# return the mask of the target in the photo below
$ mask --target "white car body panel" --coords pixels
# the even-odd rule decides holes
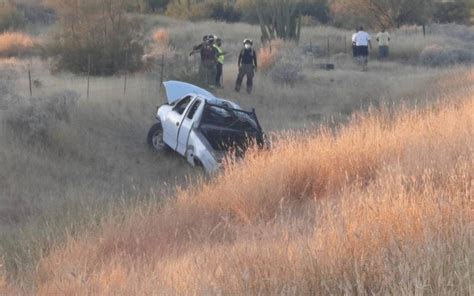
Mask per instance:
[[[198,127],[202,117],[206,103],[218,105],[226,105],[231,108],[241,110],[240,106],[233,102],[218,98],[209,92],[196,86],[187,83],[176,81],[168,81],[164,83],[168,104],[160,106],[157,111],[156,117],[161,123],[163,131],[163,140],[166,145],[186,158],[189,163],[196,166],[198,161],[207,172],[211,173],[219,169],[221,160],[224,156],[226,152],[214,150],[209,142]],[[185,101],[189,96],[190,100],[182,114],[178,114],[177,110],[181,111]],[[200,104],[194,112],[194,114],[190,114],[192,108],[197,101]]]
[[[200,96],[211,99],[216,97],[213,94],[204,89],[198,87],[194,85],[188,83],[177,81],[167,81],[163,83],[165,88],[168,104],[172,104],[184,97],[190,94],[200,95]]]

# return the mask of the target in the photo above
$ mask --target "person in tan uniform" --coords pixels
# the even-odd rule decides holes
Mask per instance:
[[[389,54],[389,45],[391,38],[390,39],[390,35],[384,28],[381,29],[383,30],[376,35],[376,39],[378,43],[379,57],[379,59],[384,59],[388,58]]]

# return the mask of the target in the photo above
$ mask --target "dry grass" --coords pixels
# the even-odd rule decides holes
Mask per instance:
[[[285,46],[285,44],[283,40],[276,40],[272,42],[271,42],[265,46],[260,48],[257,53],[258,59],[259,69],[263,70],[263,71],[267,70],[272,67],[275,63],[277,59],[278,53],[281,48],[281,47]]]
[[[164,29],[159,29],[153,33],[153,41],[162,45],[168,46],[170,38],[168,31]]]
[[[144,136],[154,120],[155,105],[164,102],[158,84],[160,70],[148,74],[138,73],[127,77],[127,94],[123,92],[124,77],[90,78],[90,99],[86,95],[86,78],[70,74],[50,75],[47,63],[39,59],[0,61],[0,164],[0,257],[4,257],[6,276],[13,285],[22,287],[27,295],[37,292],[52,293],[50,284],[61,278],[60,288],[81,295],[88,283],[93,294],[133,291],[137,294],[157,287],[177,289],[169,292],[199,291],[210,283],[214,286],[201,293],[219,292],[223,284],[239,292],[240,278],[250,288],[250,281],[273,272],[253,265],[242,251],[244,245],[266,264],[278,259],[260,249],[258,241],[276,245],[268,249],[282,252],[282,241],[292,248],[303,240],[313,252],[318,252],[312,241],[328,246],[311,235],[325,223],[318,220],[319,212],[331,218],[339,229],[345,228],[339,224],[340,213],[330,213],[331,206],[340,209],[343,201],[356,200],[374,207],[367,193],[380,179],[362,174],[373,169],[376,175],[389,161],[378,162],[377,155],[365,167],[362,159],[354,160],[349,153],[366,157],[372,146],[368,145],[344,151],[341,143],[332,155],[330,142],[343,141],[328,133],[302,140],[291,131],[287,146],[284,139],[268,160],[275,173],[258,164],[262,156],[249,159],[253,174],[261,182],[253,183],[244,176],[245,167],[232,169],[216,183],[202,185],[193,189],[205,203],[198,205],[188,191],[179,194],[179,200],[164,208],[160,205],[164,197],[171,197],[176,184],[185,185],[201,177],[180,158],[172,154],[157,154],[147,149]],[[173,76],[180,73],[188,75],[197,72],[197,60],[187,59],[191,46],[201,41],[202,35],[212,33],[224,38],[224,48],[228,53],[224,70],[224,89],[214,90],[219,96],[237,101],[246,108],[255,107],[265,131],[306,130],[312,135],[321,122],[333,127],[348,120],[352,114],[372,107],[390,110],[402,104],[419,107],[434,100],[453,102],[453,94],[440,98],[440,94],[465,89],[474,79],[463,67],[432,69],[393,62],[381,63],[371,60],[368,72],[361,72],[348,55],[339,55],[336,71],[322,71],[313,66],[327,59],[302,55],[304,81],[291,85],[275,82],[269,73],[257,72],[253,96],[232,91],[237,72],[236,59],[244,36],[258,41],[258,27],[244,24],[188,23],[165,18],[147,18],[151,40],[156,26],[169,32],[169,46],[150,46],[150,54],[165,54],[165,77],[188,80],[188,76]],[[3,108],[14,102],[42,105],[40,98],[50,98],[67,89],[82,95],[71,110],[67,121],[54,121],[45,128],[42,142],[25,142],[23,132],[13,133],[4,119],[12,116],[20,121],[26,113],[12,114]],[[328,36],[351,36],[349,32],[323,27],[304,30],[300,48],[312,41],[314,46],[324,46]],[[52,269],[52,260],[70,256],[71,263],[57,269],[50,279],[37,272],[38,259],[43,256],[42,271]],[[205,272],[217,264],[210,254],[219,258],[225,251],[234,256],[211,272],[195,275],[197,260],[209,260],[200,266]],[[407,36],[403,47],[414,55],[429,42]],[[306,149],[310,146],[326,160],[288,154]],[[300,261],[290,261],[299,264],[280,271],[282,277],[300,284],[298,279],[289,277],[290,273],[297,274]],[[345,182],[341,172],[352,164],[355,170],[350,173],[364,175]],[[91,257],[105,261],[95,269],[89,266],[93,259],[81,261],[87,255],[82,251],[90,247]],[[279,52],[280,59],[292,62],[292,49],[285,44]],[[157,276],[168,275],[167,281],[153,282],[147,277],[140,279],[145,270]],[[316,204],[310,194],[320,186],[332,189],[322,192]],[[33,78],[33,100],[29,100],[28,69]],[[288,184],[284,172],[291,177],[302,176],[308,179]],[[314,185],[314,174],[324,174],[326,183]],[[301,196],[300,201],[281,199],[281,189],[289,196]],[[270,186],[271,177],[282,177],[281,186]],[[225,185],[241,181],[249,186],[236,189]],[[0,294],[12,295],[12,285],[4,285]],[[338,52],[344,50],[342,38],[335,38]],[[423,143],[427,135],[412,143],[416,152],[418,143]],[[123,263],[114,259],[119,251],[124,255]],[[219,197],[223,190],[235,201]],[[180,272],[184,279],[182,283],[176,280],[176,272]],[[163,254],[164,261],[156,260],[156,252]],[[361,225],[376,213],[361,218]],[[253,291],[268,291],[253,284]],[[202,286],[195,285],[193,277],[202,281]],[[60,249],[70,245],[72,254]],[[420,158],[412,164],[426,165]],[[278,157],[288,158],[288,163],[280,161]],[[438,138],[434,128],[430,137]],[[349,127],[343,137],[348,141]],[[389,149],[387,155],[399,153]],[[389,207],[381,203],[380,211]],[[227,279],[217,278],[221,274],[227,275]],[[300,166],[307,159],[309,166]],[[359,208],[347,202],[347,207]],[[330,165],[333,160],[340,168]],[[52,249],[58,250],[47,258]],[[117,226],[124,229],[118,234]],[[427,168],[433,164],[429,158]],[[414,170],[415,177],[422,174]],[[308,211],[301,210],[303,203]],[[333,274],[330,279],[339,280]]]
[[[70,239],[41,261],[37,279],[38,294],[135,294],[140,295],[161,293],[168,294],[397,294],[445,294],[467,295],[472,287],[473,240],[470,234],[473,215],[470,206],[474,173],[473,150],[474,144],[472,83],[474,75],[471,71],[447,87],[465,85],[449,97],[451,101],[420,110],[381,111],[354,117],[349,125],[342,127],[335,133],[323,128],[317,134],[283,135],[270,153],[254,153],[243,163],[230,167],[214,180],[178,193],[176,199],[163,206],[146,203],[105,219],[100,230]]]
[[[6,57],[19,56],[30,54],[33,50],[37,42],[30,36],[24,33],[18,32],[8,32],[0,34],[0,56]]]

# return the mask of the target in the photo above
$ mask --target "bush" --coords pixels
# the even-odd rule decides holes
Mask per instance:
[[[0,56],[4,57],[21,56],[25,55],[32,54],[34,50],[37,43],[32,37],[24,33],[18,32],[7,32],[0,35]]]
[[[47,97],[39,97],[28,100],[22,99],[8,106],[5,122],[13,131],[19,135],[26,141],[31,142],[47,140],[49,131],[56,123],[64,121],[69,121],[71,111],[75,106],[79,96],[76,92],[70,91],[63,91]]]
[[[125,14],[125,4],[121,2],[114,2],[109,5],[103,2],[90,2],[79,7],[79,11],[74,18],[70,18],[71,11],[75,11],[73,4],[64,0],[56,0],[58,12],[62,24],[61,29],[54,37],[52,41],[47,47],[47,54],[53,57],[52,70],[57,71],[67,70],[76,73],[86,73],[90,70],[91,75],[111,75],[123,70],[135,71],[142,67],[143,46],[141,42],[141,26],[138,21],[132,19]]]
[[[260,48],[257,55],[258,56],[259,64],[259,69],[263,71],[269,70],[269,69],[273,67],[278,58],[278,55],[281,48],[285,45],[284,41],[280,39],[277,39],[270,42],[265,46]]]
[[[241,12],[237,10],[234,6],[227,3],[224,3],[220,1],[215,1],[208,4],[208,8],[211,12],[210,17],[215,20],[229,22],[239,22],[242,17],[242,16]]]
[[[10,106],[14,104],[19,100],[19,96],[16,94],[15,90],[16,82],[18,78],[18,72],[10,68],[2,67],[0,74],[0,110],[7,110]]]
[[[431,29],[432,33],[445,35],[447,36],[456,38],[464,42],[474,42],[474,28],[472,27],[451,23],[453,24],[432,24]]]
[[[191,20],[202,20],[211,18],[211,19],[228,22],[237,22],[241,20],[241,12],[235,8],[235,5],[229,1],[215,0],[195,1],[197,0],[171,0],[167,8],[166,13],[168,15],[174,17]]]
[[[188,0],[186,1],[172,0],[167,7],[166,12],[167,15],[173,17],[184,19],[193,20],[197,20],[206,19],[210,17],[211,13],[207,6],[205,2],[194,3],[195,1]]]
[[[445,47],[438,45],[432,45],[427,47],[421,52],[420,56],[420,60],[421,64],[428,66],[435,67],[448,66],[458,64],[469,64],[474,62],[474,56],[473,52],[467,49],[447,47]]]
[[[462,2],[458,2],[436,3],[434,8],[434,13],[433,17],[434,21],[442,23],[468,23],[470,16],[468,4],[466,2]]]
[[[44,24],[49,25],[54,23],[57,19],[56,13],[52,8],[44,6],[40,4],[36,3],[32,4],[32,3],[25,4],[17,3],[17,8],[24,16],[25,21],[29,23],[36,24]]]
[[[0,2],[0,33],[9,30],[16,30],[24,27],[26,22],[24,14],[20,11],[14,5],[4,2]]]
[[[303,68],[303,54],[302,49],[297,48],[294,43],[286,42],[278,38],[260,49],[257,54],[259,63],[259,68],[260,70],[268,73],[275,82],[280,83],[288,84],[292,86],[296,83],[304,78],[302,74]]]
[[[170,40],[168,31],[164,29],[160,29],[156,31],[153,34],[152,38],[154,42],[163,45],[168,45]]]
[[[293,86],[304,79],[303,71],[303,67],[304,61],[302,57],[302,54],[300,49],[287,43],[284,50],[283,48],[279,50],[278,59],[275,64],[270,70],[270,75],[273,80],[278,83],[288,84],[291,86]]]

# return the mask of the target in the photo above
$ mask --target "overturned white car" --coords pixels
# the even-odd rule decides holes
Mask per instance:
[[[250,145],[256,144],[263,148],[264,142],[264,136],[254,110],[250,112],[242,110],[236,103],[218,98],[206,90],[187,83],[176,81],[168,81],[164,83],[168,103],[158,107],[156,117],[158,122],[153,125],[148,133],[147,140],[148,144],[156,150],[171,149],[177,152],[186,158],[188,162],[194,166],[202,166],[208,172],[212,172],[218,169],[223,158],[230,151],[240,157]]]

